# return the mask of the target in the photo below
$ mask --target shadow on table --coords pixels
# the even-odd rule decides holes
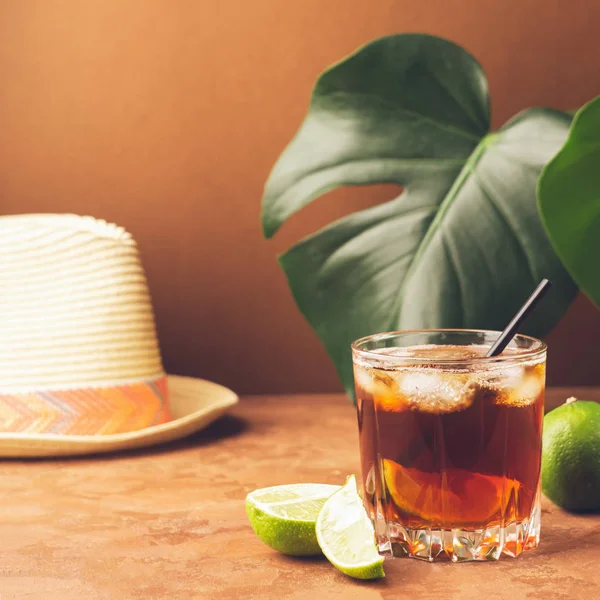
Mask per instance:
[[[580,531],[572,532],[567,529],[549,526],[551,527],[542,528],[541,540],[539,549],[531,553],[525,553],[524,557],[533,559],[538,554],[546,556],[575,551],[587,552],[592,548],[600,547],[600,527],[587,531]],[[593,519],[595,516],[591,513],[578,515]],[[600,526],[600,517],[596,521]]]
[[[248,429],[248,424],[246,420],[236,416],[227,414],[221,417],[202,430],[184,438],[170,442],[137,450],[128,451],[112,455],[105,455],[99,457],[108,459],[112,456],[141,454],[148,455],[208,445],[219,441],[225,439],[238,436]]]
[[[5,458],[1,461],[37,462],[80,461],[84,460],[107,461],[118,459],[123,457],[150,456],[205,446],[215,443],[221,440],[232,438],[238,436],[248,429],[248,424],[246,420],[232,415],[224,415],[202,430],[186,437],[176,440],[152,446],[103,454],[90,454],[74,456]]]
[[[244,432],[248,427],[247,421],[237,416],[229,415],[225,415],[212,423],[204,429],[191,435],[181,439],[154,446],[114,453],[94,455],[94,458],[98,460],[110,460],[122,457],[130,457],[138,455],[151,456],[181,450],[205,446],[215,443],[221,440],[237,436]],[[74,461],[78,457],[73,457]]]
[[[329,565],[325,556],[298,556],[298,557],[281,554],[278,556],[278,560],[291,565],[306,564],[307,566],[320,565],[327,565],[336,571],[332,565]],[[338,571],[337,574],[341,579],[353,584],[374,587],[380,589],[388,587],[389,583],[387,579],[365,580],[354,579],[349,577]],[[389,566],[387,562],[385,566]]]

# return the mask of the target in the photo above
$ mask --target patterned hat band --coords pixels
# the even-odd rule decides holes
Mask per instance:
[[[90,387],[58,391],[34,391],[23,393],[0,393],[0,432],[84,435],[106,435],[134,431],[169,421],[167,381],[166,375],[160,377],[138,382],[102,387]]]

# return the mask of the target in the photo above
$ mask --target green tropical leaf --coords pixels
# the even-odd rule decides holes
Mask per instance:
[[[289,217],[323,193],[340,186],[397,183],[405,188],[399,198],[344,217],[295,245],[279,258],[298,306],[325,345],[349,394],[353,389],[349,344],[357,337],[386,330],[444,327],[501,329],[543,276],[552,280],[556,287],[528,322],[528,331],[543,335],[558,321],[575,295],[576,288],[553,251],[540,222],[536,206],[536,183],[540,170],[565,140],[570,120],[567,115],[550,109],[531,109],[520,114],[501,129],[490,134],[487,84],[483,71],[473,57],[452,42],[425,35],[407,34],[378,39],[326,71],[317,81],[305,121],[272,170],[264,192],[262,217],[265,236],[270,238]]]
[[[576,114],[567,140],[563,148],[543,170],[538,184],[538,204],[543,223],[556,252],[574,279],[593,302],[600,307],[600,273],[598,265],[600,258],[600,96],[587,104]]]

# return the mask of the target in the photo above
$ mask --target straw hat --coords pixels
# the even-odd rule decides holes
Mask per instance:
[[[43,214],[0,217],[0,456],[56,456],[106,452],[148,446],[183,437],[203,428],[237,402],[237,396],[226,388],[204,380],[165,374],[161,361],[148,287],[135,242],[123,228],[87,216]]]

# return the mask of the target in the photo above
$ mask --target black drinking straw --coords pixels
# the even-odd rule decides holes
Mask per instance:
[[[550,288],[552,284],[548,279],[543,279],[531,295],[502,332],[485,357],[492,357],[497,356],[502,353],[505,348],[516,334],[518,329],[523,322],[534,309],[545,294]]]

